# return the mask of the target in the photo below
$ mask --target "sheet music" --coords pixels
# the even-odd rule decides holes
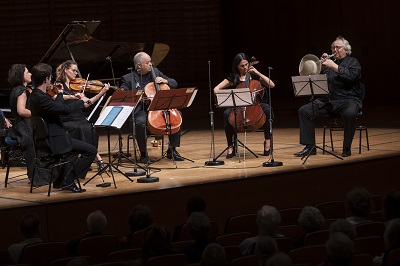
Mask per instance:
[[[107,106],[101,113],[99,117],[94,125],[97,126],[110,126],[118,128],[121,128],[134,109],[132,106]]]
[[[189,94],[189,92],[193,92],[191,99],[190,99],[188,104],[187,107],[191,106],[192,102],[193,102],[195,97],[197,93],[197,89],[195,88],[189,88],[186,90]]]
[[[249,88],[237,88],[233,89],[226,89],[218,90],[215,94],[217,102],[217,107],[231,107],[236,106],[238,106],[236,107],[253,105],[254,103],[253,102],[252,95]],[[233,101],[233,96],[234,98],[235,101]]]

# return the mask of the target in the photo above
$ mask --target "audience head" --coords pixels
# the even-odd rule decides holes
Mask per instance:
[[[387,221],[396,218],[400,218],[400,191],[398,190],[392,190],[387,193],[384,197],[383,202],[383,213],[385,221]]]
[[[143,262],[146,262],[149,258],[162,255],[166,255],[176,253],[172,247],[171,242],[171,236],[167,226],[156,224],[151,225],[146,231],[144,242],[142,247],[143,253]]]
[[[134,207],[130,213],[128,218],[128,222],[131,232],[134,232],[146,229],[148,227],[153,224],[153,215],[151,210],[148,206],[144,205],[138,205]]]
[[[346,199],[347,201],[347,206],[349,213],[350,216],[362,217],[366,217],[372,210],[372,202],[369,191],[366,189],[362,187],[356,187],[347,193]]]
[[[209,219],[205,214],[204,212],[195,212],[191,213],[187,221],[187,225],[190,233],[194,239],[199,240],[203,239],[207,239],[208,235],[211,225]]]
[[[327,253],[327,258],[331,265],[342,265],[340,266],[350,265],[353,257],[354,249],[352,240],[345,234],[340,232],[332,233],[325,245]]]
[[[303,232],[307,233],[317,231],[321,229],[324,222],[324,218],[320,211],[320,210],[315,207],[309,206],[305,206],[302,210],[299,215],[298,220],[299,224],[303,231]]]
[[[68,262],[66,266],[88,266],[91,264],[84,258],[74,258],[72,259]]]
[[[355,226],[345,219],[339,219],[335,221],[330,225],[329,230],[330,235],[334,233],[339,232],[343,233],[348,236],[351,240],[354,240],[356,238],[356,234],[357,235]]]
[[[215,243],[209,243],[211,244],[207,245],[202,254],[202,256],[200,264],[202,266],[224,266],[228,265],[225,251],[224,247],[219,244]]]
[[[388,222],[385,228],[384,235],[385,244],[387,249],[391,249],[400,248],[400,218],[396,218],[389,221]]]
[[[259,232],[259,234],[263,235],[267,235],[274,236],[277,232],[277,230],[281,222],[281,216],[279,212],[275,207],[267,205],[264,205],[258,212],[256,221],[258,226]]]
[[[255,253],[259,258],[262,262],[262,265],[271,257],[279,251],[278,248],[275,238],[272,237],[267,235],[261,235],[257,240],[255,247]]]
[[[206,204],[203,198],[199,196],[195,196],[197,197],[192,197],[188,199],[186,207],[186,213],[188,217],[192,212],[204,212],[206,208]]]
[[[286,253],[282,252],[279,252],[274,255],[268,260],[267,260],[266,264],[263,264],[263,266],[292,266],[293,264],[293,263],[290,257]]]
[[[39,218],[36,214],[32,213],[26,213],[22,218],[20,226],[22,234],[27,238],[30,238],[39,237],[40,233],[40,222]]]
[[[98,234],[102,234],[104,231],[107,225],[107,219],[104,213],[100,210],[96,210],[96,211],[90,213],[87,218],[86,222],[87,226],[87,230],[89,233]]]

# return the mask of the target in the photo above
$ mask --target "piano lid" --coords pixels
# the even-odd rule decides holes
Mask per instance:
[[[71,59],[75,61],[79,64],[79,68],[82,74],[84,69],[90,72],[96,71],[98,76],[105,69],[108,62],[107,58],[111,58],[112,63],[123,72],[120,75],[127,73],[127,67],[133,66],[132,60],[134,55],[139,52],[143,51],[149,54],[152,58],[153,63],[157,66],[165,57],[169,51],[169,46],[161,43],[156,43],[118,42],[109,42],[97,40],[91,36],[101,22],[99,21],[74,21],[67,24],[64,29],[43,57],[40,62],[46,63],[54,67],[67,60]]]

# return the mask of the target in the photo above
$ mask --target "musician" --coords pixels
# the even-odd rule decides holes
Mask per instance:
[[[91,123],[87,119],[86,115],[83,109],[78,109],[77,111],[67,114],[61,115],[61,119],[66,129],[71,137],[89,143],[98,148],[99,136]],[[59,65],[56,70],[56,82],[63,84],[63,97],[67,105],[79,100],[78,96],[80,92],[75,91],[70,87],[71,81],[75,80],[78,72],[78,64],[72,60],[67,60]],[[109,84],[106,84],[93,99],[92,104],[103,96],[109,89]],[[105,166],[99,153],[97,153],[96,160],[98,171],[99,171]]]
[[[275,86],[274,82],[260,72],[252,65],[250,65],[251,60],[250,60],[249,56],[243,53],[239,53],[233,58],[232,68],[232,72],[220,83],[214,88],[214,93],[222,89],[231,88],[235,88],[242,82],[244,82],[248,73],[250,74],[250,79],[257,80],[261,83],[264,93],[260,103],[262,109],[266,116],[266,120],[262,127],[264,132],[263,155],[268,157],[270,154],[270,141],[271,137],[270,130],[270,124],[268,120],[270,119],[270,110],[271,108],[268,103],[268,92],[267,87],[274,88]],[[234,157],[236,152],[234,147],[233,138],[235,129],[229,122],[229,118],[232,108],[230,107],[224,111],[223,117],[224,121],[224,126],[228,148],[226,158],[228,159]]]
[[[334,55],[331,60],[326,52],[321,56],[322,64],[322,73],[327,75],[328,82],[329,94],[327,99],[319,98],[301,107],[298,111],[300,126],[300,143],[306,145],[303,150],[294,154],[296,156],[301,157],[310,153],[310,155],[316,155],[315,142],[315,129],[313,119],[316,117],[325,117],[331,113],[335,113],[340,115],[344,122],[344,135],[342,155],[344,157],[351,156],[351,146],[356,128],[356,117],[362,105],[361,92],[361,66],[357,59],[349,56],[352,54],[350,43],[340,35],[331,43],[331,50]]]
[[[30,93],[27,88],[27,86],[31,81],[32,74],[29,72],[25,64],[13,64],[10,68],[8,74],[8,83],[14,87],[10,95],[10,106],[11,112],[15,120],[14,125],[8,125],[10,137],[17,140],[21,148],[26,164],[28,178],[31,182],[34,169],[34,152],[32,135],[32,131],[30,126],[29,117],[31,116],[31,112],[28,107],[28,100]]]
[[[49,136],[48,134],[47,142],[52,154],[59,155],[63,155],[67,154],[69,160],[74,161],[75,168],[78,178],[85,178],[87,172],[97,153],[97,148],[88,143],[70,137],[63,125],[60,115],[71,113],[83,108],[87,108],[92,104],[90,99],[80,94],[80,99],[69,104],[64,103],[62,92],[59,92],[54,99],[47,93],[47,88],[51,86],[52,68],[49,64],[39,63],[32,68],[32,79],[35,86],[30,97],[30,107],[32,115],[41,117],[45,121],[48,128]],[[81,189],[74,183],[73,176],[72,165],[68,163],[64,170],[62,180],[57,180],[52,186],[73,192],[85,192],[85,189]],[[80,154],[79,158],[75,158]]]
[[[151,58],[146,52],[139,52],[134,56],[133,61],[135,70],[132,74],[128,73],[121,78],[121,89],[128,90],[133,90],[144,89],[148,83],[155,82],[159,84],[166,84],[171,88],[177,88],[178,84],[176,80],[167,76],[161,72],[158,68],[154,67],[153,68],[156,77],[154,81],[151,71],[152,65]],[[143,99],[135,108],[134,118],[135,116],[135,133],[140,152],[140,162],[148,164],[150,161],[148,157],[146,145],[147,141],[146,127],[147,119],[147,107]],[[169,135],[169,140],[170,146],[167,152],[167,158],[177,161],[182,161],[184,160],[175,148],[180,146],[180,141],[181,129],[177,133]]]

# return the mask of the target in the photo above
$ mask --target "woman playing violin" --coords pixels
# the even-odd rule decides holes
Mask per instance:
[[[11,126],[10,131],[10,137],[17,140],[22,150],[27,168],[27,174],[30,181],[32,179],[34,168],[34,155],[32,133],[30,125],[29,118],[31,116],[31,112],[28,108],[28,100],[30,94],[27,89],[27,85],[31,82],[31,77],[32,75],[24,64],[13,64],[9,70],[8,75],[8,81],[13,88],[13,89],[10,95],[10,107],[12,114],[15,119],[14,125]]]
[[[82,109],[80,109],[67,115],[61,115],[62,122],[72,138],[73,138],[87,142],[98,148],[99,136],[91,123],[87,119],[85,113]],[[80,99],[85,94],[82,92],[75,93],[71,88],[71,84],[76,78],[78,71],[78,64],[72,60],[67,60],[58,66],[56,70],[56,82],[62,83],[62,88],[63,98],[66,104],[70,104]],[[110,86],[107,83],[99,92],[99,93],[90,99],[91,104],[97,101],[108,91]],[[101,156],[97,152],[96,161],[99,170],[101,170],[104,166]]]
[[[262,127],[264,132],[263,155],[268,157],[270,154],[270,138],[271,140],[269,118],[270,120],[270,107],[268,103],[268,94],[265,88],[269,86],[272,88],[276,86],[270,79],[260,72],[252,65],[249,57],[243,53],[239,53],[234,57],[232,65],[232,72],[221,82],[214,88],[214,93],[221,89],[232,88],[236,88],[241,83],[245,81],[246,77],[250,73],[250,79],[254,80],[258,80],[263,88],[264,92],[263,96],[260,102],[261,107],[266,116],[266,120]],[[224,112],[224,127],[228,148],[226,159],[232,158],[235,154],[233,139],[235,129],[229,122],[229,117],[233,108],[229,107]]]

